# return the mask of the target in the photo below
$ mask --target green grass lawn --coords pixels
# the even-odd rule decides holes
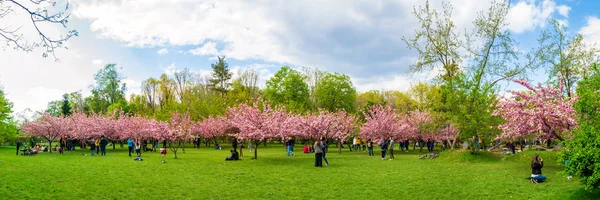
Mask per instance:
[[[330,167],[314,168],[314,154],[302,154],[297,145],[295,157],[286,157],[284,148],[279,144],[270,144],[266,148],[261,145],[258,154],[258,160],[252,160],[248,148],[244,149],[245,155],[241,161],[231,162],[223,161],[229,154],[228,150],[216,150],[206,147],[195,149],[189,148],[176,159],[170,151],[165,164],[161,163],[159,152],[143,154],[144,161],[135,161],[127,155],[127,149],[107,150],[107,156],[82,156],[80,150],[63,154],[45,152],[34,156],[15,156],[15,147],[0,147],[0,199],[191,199],[401,199],[405,198],[424,199],[600,199],[600,193],[585,191],[578,180],[568,180],[557,161],[555,153],[530,151],[510,156],[488,154],[474,156],[461,151],[442,152],[437,159],[418,160],[418,150],[408,153],[396,153],[396,159],[383,161],[377,156],[369,157],[366,152],[350,152],[346,149],[340,155],[333,146],[328,155]],[[545,160],[544,174],[548,176],[547,183],[533,184],[525,179],[531,172],[529,163],[533,153],[539,153]]]

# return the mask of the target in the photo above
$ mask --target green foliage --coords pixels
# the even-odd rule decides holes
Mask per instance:
[[[47,104],[47,107],[45,111],[47,113],[54,116],[59,116],[62,114],[61,111],[62,103],[64,103],[60,100],[54,100],[56,101],[52,101]]]
[[[12,112],[13,104],[6,97],[3,89],[0,85],[0,143],[3,143],[4,141],[11,140],[15,138],[17,133],[16,126],[16,121],[10,115]]]
[[[600,71],[595,71],[594,74],[586,78],[578,83],[577,93],[579,98],[575,104],[575,108],[580,117],[578,121],[580,127],[573,133],[572,140],[565,141],[567,147],[563,151],[563,161],[567,160],[570,162],[566,166],[566,170],[582,177],[581,181],[586,187],[586,189],[596,189],[600,188]]]
[[[227,82],[231,79],[232,75],[232,74],[229,70],[228,65],[226,61],[225,56],[221,56],[223,57],[218,57],[218,59],[217,63],[210,65],[213,69],[213,71],[211,75],[212,77],[210,80],[211,86],[213,89],[221,94],[221,96],[224,96],[227,91],[229,87],[229,82]]]
[[[350,113],[355,112],[356,91],[348,75],[336,73],[327,73],[318,81],[317,86],[316,93],[317,103],[319,107],[327,110],[332,112],[341,109],[343,109]]]
[[[263,95],[265,99],[269,101],[274,105],[284,105],[289,111],[296,112],[303,112],[309,108],[309,89],[307,83],[304,81],[305,77],[299,72],[287,66],[283,66],[274,76],[267,80]]]
[[[93,87],[92,91],[92,96],[86,97],[85,100],[86,104],[90,107],[90,110],[97,113],[102,112],[106,112],[109,106],[115,103],[125,100],[124,94],[125,96],[126,87],[125,83],[121,83],[124,78],[122,76],[116,69],[116,64],[107,64],[104,68],[99,70],[94,76],[95,81],[96,83]]]
[[[417,103],[407,92],[395,91],[391,90],[389,91],[385,91],[383,95],[386,102],[389,105],[393,108],[399,113],[407,113],[416,109],[417,107]]]
[[[460,132],[459,137],[470,141],[472,153],[478,153],[479,148],[475,148],[480,140],[483,142],[489,142],[499,134],[498,125],[502,121],[501,117],[496,116],[492,116],[492,112],[496,109],[497,97],[493,88],[489,83],[485,83],[482,87],[491,89],[482,90],[477,87],[477,80],[472,79],[468,79],[463,75],[459,75],[456,79],[457,86],[453,93],[447,95],[447,105],[453,105],[449,111],[450,115],[449,116],[451,122],[456,125]]]
[[[72,109],[71,104],[69,100],[69,94],[64,93],[63,98],[61,109],[61,114],[64,116],[68,116],[72,114]]]
[[[545,68],[549,76],[549,81],[558,85],[559,81],[564,85],[563,93],[570,97],[573,89],[578,80],[586,76],[589,72],[589,67],[593,62],[597,61],[597,54],[600,50],[594,47],[589,45],[583,40],[583,36],[579,33],[573,36],[569,36],[565,25],[554,19],[549,20],[550,25],[548,29],[543,31],[539,39],[540,47],[535,53],[533,58],[537,61],[537,65]]]

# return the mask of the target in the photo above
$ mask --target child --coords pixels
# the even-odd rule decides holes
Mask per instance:
[[[310,153],[308,152],[309,150],[307,145],[304,145],[303,149],[303,153],[306,154]]]
[[[139,142],[139,140],[136,144],[135,149],[136,149],[136,153],[138,157],[141,156],[141,146]]]
[[[162,156],[162,161],[161,159],[162,163],[165,163],[165,157],[167,153],[167,152],[166,148],[160,148],[160,153]]]

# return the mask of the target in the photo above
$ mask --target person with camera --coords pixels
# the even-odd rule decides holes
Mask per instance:
[[[537,183],[542,182],[546,180],[546,176],[542,175],[542,171],[541,170],[543,167],[543,159],[538,157],[540,156],[537,154],[535,154],[530,165],[531,165],[532,171],[531,179],[532,183]]]

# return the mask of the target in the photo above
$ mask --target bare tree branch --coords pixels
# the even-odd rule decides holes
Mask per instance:
[[[41,57],[48,57],[50,54],[57,62],[58,60],[54,50],[61,48],[66,48],[63,44],[73,36],[78,36],[78,32],[75,30],[71,30],[66,33],[66,35],[61,35],[56,38],[46,35],[48,34],[39,28],[39,24],[45,23],[54,24],[60,24],[63,28],[67,27],[68,20],[71,15],[66,12],[70,9],[68,1],[65,8],[55,13],[50,13],[46,7],[42,9],[38,8],[34,10],[15,0],[7,0],[5,1],[0,1],[0,18],[6,17],[18,10],[26,12],[29,16],[31,24],[35,29],[39,36],[39,40],[29,41],[24,37],[22,32],[20,32],[22,25],[14,29],[10,27],[0,28],[0,35],[6,42],[6,46],[12,47],[17,50],[21,50],[29,53],[38,47],[46,48]],[[30,0],[30,2],[36,5],[49,5],[53,7],[56,6],[56,2],[52,0]]]

